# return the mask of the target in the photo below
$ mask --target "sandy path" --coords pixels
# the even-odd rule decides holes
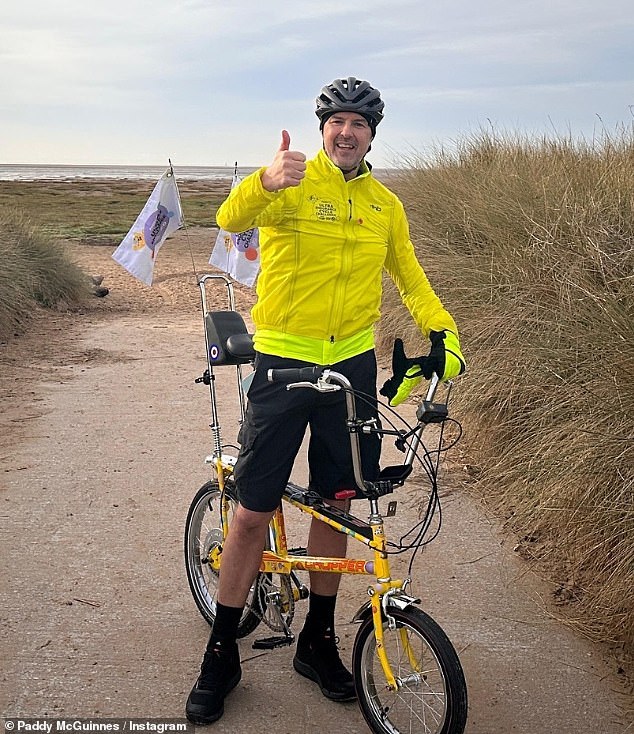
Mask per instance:
[[[190,245],[200,272],[210,249],[211,234],[192,233],[188,246],[180,234],[161,251],[157,285],[151,290],[139,285],[109,259],[113,248],[75,248],[78,260],[105,274],[110,296],[94,300],[83,315],[56,315],[37,320],[29,334],[1,348],[0,493],[2,532],[2,713],[6,716],[182,717],[184,700],[196,674],[208,630],[189,594],[183,566],[182,531],[189,501],[209,475],[202,459],[210,451],[209,406],[206,389],[192,382],[203,370],[204,348],[197,294],[191,274]],[[415,565],[415,592],[423,597],[423,607],[444,627],[460,653],[470,690],[469,734],[616,734],[624,731],[618,682],[598,648],[581,639],[543,610],[550,589],[533,577],[500,530],[449,476],[443,490],[443,532]],[[324,731],[368,732],[356,705],[331,704],[291,669],[292,649],[259,654],[251,649],[252,636],[241,642],[244,680],[228,700],[225,718],[212,729],[218,732],[261,731],[264,716],[279,734]],[[349,657],[356,626],[346,623],[363,600],[366,583],[359,577],[344,583],[339,614],[343,656]],[[399,492],[395,533],[416,522],[420,497],[414,489]],[[235,413],[226,414],[226,425],[235,425]],[[297,630],[306,609],[297,611]],[[300,465],[295,479],[301,480],[305,469]]]

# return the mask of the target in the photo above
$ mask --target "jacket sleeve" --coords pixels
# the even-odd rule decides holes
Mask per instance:
[[[216,219],[217,225],[229,233],[240,233],[255,227],[275,225],[281,221],[285,192],[269,192],[262,186],[261,179],[262,173],[266,169],[262,168],[248,176],[232,189],[228,197],[217,210]]]
[[[418,261],[409,233],[409,228],[402,203],[397,199],[385,267],[396,286],[405,305],[423,334],[428,338],[431,331],[449,330],[458,336],[457,325],[434,291],[422,267]]]

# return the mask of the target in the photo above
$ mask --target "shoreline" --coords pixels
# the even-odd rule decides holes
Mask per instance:
[[[4,183],[43,183],[98,182],[128,182],[133,183],[156,182],[169,166],[140,166],[54,165],[4,164],[0,163],[0,186]],[[182,167],[174,166],[174,172],[177,182],[181,183],[198,181],[209,182],[232,181],[235,170],[233,166],[212,166],[208,167],[186,166]],[[380,180],[386,180],[398,173],[398,169],[373,167],[373,174]],[[256,171],[260,167],[244,166],[237,166],[237,174],[243,178]]]
[[[105,181],[118,180],[145,181],[158,180],[170,165],[148,166],[134,165],[103,165],[5,164],[0,163],[0,182],[58,182],[73,180],[90,180]],[[234,166],[172,166],[178,181],[193,180],[231,180],[235,170]],[[258,168],[248,166],[237,166],[238,175],[245,176]]]

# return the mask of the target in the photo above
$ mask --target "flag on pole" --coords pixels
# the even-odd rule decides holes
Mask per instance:
[[[152,285],[154,266],[158,252],[167,237],[183,225],[183,217],[179,195],[173,170],[170,165],[155,186],[147,202],[132,227],[111,257],[135,277],[148,285]]]
[[[259,244],[259,235],[257,227],[241,233],[230,233],[220,228],[210,258],[208,262],[223,271],[237,281],[251,287],[253,286],[258,274],[260,265]],[[233,189],[241,180],[235,170],[231,188]]]

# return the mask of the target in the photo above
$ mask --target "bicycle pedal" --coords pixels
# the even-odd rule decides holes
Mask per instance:
[[[294,635],[288,635],[286,636],[276,636],[255,640],[252,644],[252,649],[274,649],[280,647],[289,646],[294,643]]]

